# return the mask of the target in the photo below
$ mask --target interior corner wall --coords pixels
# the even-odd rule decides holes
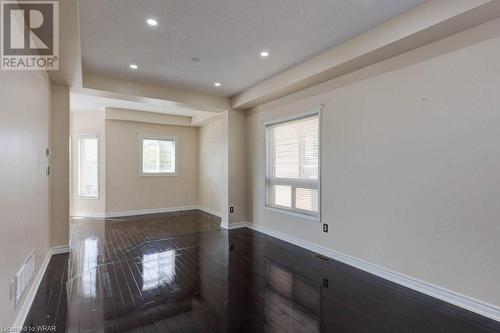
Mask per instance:
[[[61,246],[69,244],[69,202],[70,174],[69,148],[70,126],[70,110],[69,87],[58,85],[52,85],[50,121],[50,165],[51,169],[50,186],[50,232],[51,246]]]
[[[105,164],[106,174],[106,214],[119,214],[142,211],[146,212],[159,210],[192,208],[197,206],[198,182],[198,129],[194,127],[165,125],[119,120],[105,120],[106,144],[106,160]],[[177,174],[173,176],[146,176],[140,175],[140,135],[173,136],[177,139],[176,155],[177,163]]]
[[[229,212],[229,223],[248,222],[248,216],[247,212],[246,169],[246,111],[234,110],[228,111],[228,207],[234,207],[234,213]]]
[[[0,239],[0,260],[1,264],[0,275],[0,326],[5,327],[12,326],[21,306],[15,307],[14,300],[10,300],[9,291],[9,284],[34,248],[35,250],[36,271],[39,270],[50,246],[49,205],[49,179],[46,175],[46,169],[49,164],[46,150],[49,146],[49,129],[51,98],[51,87],[46,71],[2,71],[0,73],[0,156],[0,222],[1,226]]]
[[[247,118],[248,169],[251,216],[255,225],[271,229],[486,302],[500,306],[500,241],[499,206],[500,190],[500,93],[500,20],[495,20],[413,51],[253,109]],[[266,152],[265,141],[265,122],[319,108],[320,104],[326,104],[322,113],[322,177],[321,182],[322,222],[330,225],[330,233],[324,233],[320,223],[264,209]]]
[[[93,216],[100,217],[104,216],[106,203],[105,204],[106,190],[106,173],[105,162],[106,158],[105,149],[105,141],[106,137],[105,128],[104,111],[100,110],[94,111],[71,111],[70,116],[71,150],[71,182],[70,191],[71,195],[70,204],[70,216]],[[77,154],[78,150],[78,135],[98,135],[98,146],[99,152],[98,156],[99,184],[99,193],[98,198],[83,198],[78,196],[78,172],[77,168],[78,158]]]
[[[198,139],[199,153],[199,166],[198,170],[199,176],[198,199],[198,204],[209,212],[222,217],[223,213],[223,207],[225,206],[223,193],[225,185],[224,176],[224,165],[226,157],[224,151],[225,140],[224,135],[224,116],[220,115],[215,117],[198,129],[199,133]]]

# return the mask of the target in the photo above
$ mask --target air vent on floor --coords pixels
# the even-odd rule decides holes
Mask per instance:
[[[332,260],[332,259],[325,256],[324,256],[317,254],[313,256],[325,262],[331,262]]]
[[[35,271],[35,248],[33,250],[20,269],[16,275],[15,280],[15,302],[16,306],[26,290],[30,283]]]

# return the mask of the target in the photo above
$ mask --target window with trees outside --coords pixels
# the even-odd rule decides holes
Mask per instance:
[[[140,140],[141,154],[141,175],[176,175],[176,139],[172,137],[153,137],[141,136]]]
[[[267,175],[266,179],[267,191],[267,206],[272,208],[313,217],[319,220],[320,212],[320,116],[318,112],[310,115],[267,125]]]
[[[78,196],[88,198],[98,198],[99,192],[99,184],[98,139],[97,135],[81,135],[77,137],[78,150],[77,154],[78,158]]]

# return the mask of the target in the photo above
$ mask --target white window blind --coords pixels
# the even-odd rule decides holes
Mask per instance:
[[[176,143],[174,138],[155,138],[141,137],[141,162],[141,173],[146,175],[163,174],[176,174]]]
[[[98,180],[98,137],[94,135],[92,136],[78,136],[78,192],[79,196],[84,197],[97,198],[99,189]]]
[[[320,204],[319,191],[320,132],[319,113],[283,122],[267,125],[268,165],[267,180],[267,206],[319,217]]]

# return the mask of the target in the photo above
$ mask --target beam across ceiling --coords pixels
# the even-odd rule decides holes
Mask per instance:
[[[128,96],[133,99],[167,101],[180,107],[201,111],[217,113],[221,113],[225,111],[230,107],[230,103],[228,99],[223,97],[208,95],[170,87],[142,82],[126,80],[88,73],[83,72],[83,87],[87,92],[92,91],[97,93],[101,92],[109,95],[118,96]]]
[[[213,117],[222,114],[229,109],[229,100],[223,97],[207,95],[164,86],[120,79],[99,75],[84,73],[82,87],[71,87],[71,111],[106,110],[114,110],[109,112],[115,118],[117,113],[130,114],[135,110],[134,117],[137,122],[140,118],[149,123],[153,117],[165,117],[169,115],[173,117],[182,117],[175,120],[182,119],[182,125],[186,126],[186,118],[190,121],[189,126],[200,126]]]
[[[500,0],[434,0],[425,3],[389,21],[330,50],[320,54],[301,64],[283,72],[234,96],[231,100],[231,108],[236,109],[249,109],[259,105],[329,80],[407,52],[500,17]]]
[[[105,120],[115,120],[130,121],[148,123],[165,125],[186,126],[192,126],[191,117],[185,116],[181,116],[142,111],[112,108],[105,108]]]

